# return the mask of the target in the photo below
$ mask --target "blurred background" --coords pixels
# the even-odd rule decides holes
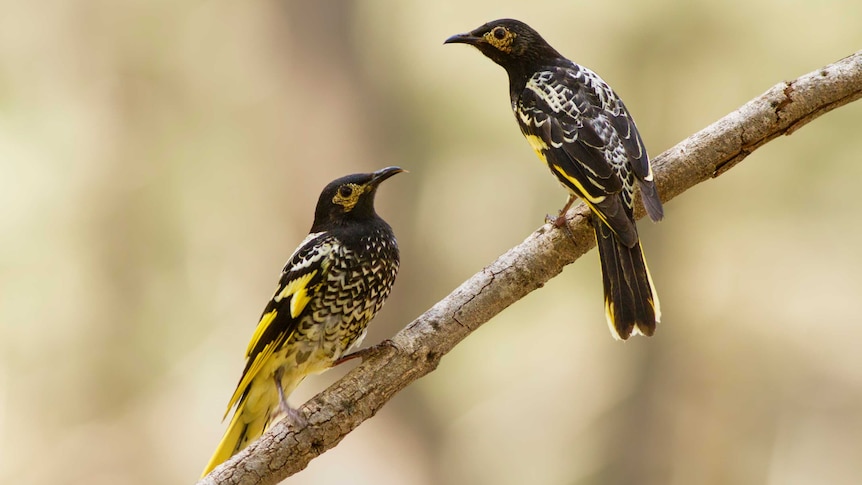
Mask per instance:
[[[242,370],[244,349],[286,258],[308,231],[319,190],[335,177],[397,164],[411,171],[384,184],[377,209],[393,225],[402,246],[402,271],[389,302],[372,325],[366,345],[387,338],[539,226],[566,196],[521,137],[509,109],[505,72],[469,46],[443,46],[443,39],[498,17],[515,17],[530,23],[565,55],[594,69],[616,88],[634,114],[651,154],[658,154],[772,86],[848,55],[862,47],[862,3],[853,0],[801,1],[416,2],[92,0],[2,1],[0,21],[0,482],[24,485],[194,483],[226,427],[221,416]],[[862,311],[860,198],[862,102],[823,116],[794,134],[771,142],[721,178],[698,186],[668,204],[664,223],[640,222],[642,240],[663,305],[664,319],[654,339],[611,340],[603,315],[598,259],[592,252],[484,326],[444,358],[438,370],[409,387],[341,443],[288,481],[297,484],[761,484],[856,483],[862,474]],[[290,400],[297,406],[345,373],[341,368],[307,380]]]

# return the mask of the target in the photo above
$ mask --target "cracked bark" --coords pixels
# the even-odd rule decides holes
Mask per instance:
[[[276,483],[305,468],[310,460],[338,444],[344,436],[374,414],[396,393],[417,379],[434,370],[442,357],[474,330],[513,303],[545,283],[594,246],[595,242],[587,209],[581,204],[569,211],[568,218],[571,236],[546,224],[464,283],[389,340],[371,350],[361,364],[340,380],[305,404],[301,409],[308,422],[307,427],[291,430],[284,422],[278,423],[261,438],[197,483],[202,485],[221,484],[267,485]],[[780,83],[736,110],[656,157],[652,162],[659,191],[665,203],[696,184],[725,173],[762,145],[783,134],[789,135],[820,115],[862,97],[862,50],[837,62],[788,82]],[[638,203],[637,218],[643,217],[644,211]]]

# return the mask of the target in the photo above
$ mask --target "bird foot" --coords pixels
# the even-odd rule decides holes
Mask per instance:
[[[558,216],[555,217],[550,215],[546,215],[546,223],[552,224],[553,228],[562,229],[571,241],[576,244],[576,241],[574,235],[569,226],[566,216],[566,210],[560,212]]]
[[[279,404],[277,409],[273,414],[273,421],[277,421],[282,419],[287,418],[293,428],[302,428],[307,425],[307,421],[299,410],[292,408],[288,403],[282,386],[283,368],[278,368],[273,375],[274,382],[276,386],[279,398]]]
[[[281,418],[285,418],[288,420],[291,427],[297,429],[307,427],[308,422],[299,410],[291,407],[284,401],[281,401],[279,405],[278,412]]]
[[[566,213],[562,212],[556,216],[553,216],[549,214],[546,215],[545,220],[546,223],[553,224],[553,226],[557,228],[561,228],[567,226]]]
[[[556,218],[550,215],[546,215],[546,222],[551,223],[557,228],[566,228],[568,227],[566,215],[568,211],[575,201],[576,197],[570,194],[566,202],[559,212]]]
[[[285,402],[280,402],[278,407],[272,412],[271,419],[273,423],[286,419],[291,429],[296,429],[307,427],[308,422],[299,410],[291,407]]]

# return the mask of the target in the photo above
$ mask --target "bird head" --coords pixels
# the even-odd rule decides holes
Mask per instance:
[[[469,32],[451,36],[443,43],[462,43],[474,46],[486,56],[509,71],[516,70],[520,67],[525,67],[545,63],[562,56],[554,49],[533,29],[525,23],[512,19],[500,19],[485,24]]]
[[[323,189],[317,204],[312,232],[324,226],[352,221],[358,221],[378,218],[374,208],[374,199],[378,186],[393,175],[406,171],[399,167],[393,166],[370,173],[353,174],[332,181]]]

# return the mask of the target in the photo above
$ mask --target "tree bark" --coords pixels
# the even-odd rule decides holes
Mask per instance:
[[[307,427],[292,429],[284,422],[277,423],[259,439],[197,483],[260,485],[274,484],[305,468],[310,460],[338,444],[344,436],[373,415],[396,393],[417,379],[434,370],[442,357],[474,330],[513,303],[541,286],[594,246],[595,242],[587,208],[581,204],[568,213],[569,233],[546,224],[464,283],[389,340],[370,350],[362,363],[343,378],[305,404],[301,409],[308,421]],[[660,195],[667,202],[691,187],[725,173],[762,145],[783,134],[789,135],[818,116],[862,97],[862,50],[837,62],[788,82],[782,82],[654,159],[653,166]],[[639,219],[644,215],[642,208],[635,213]]]

